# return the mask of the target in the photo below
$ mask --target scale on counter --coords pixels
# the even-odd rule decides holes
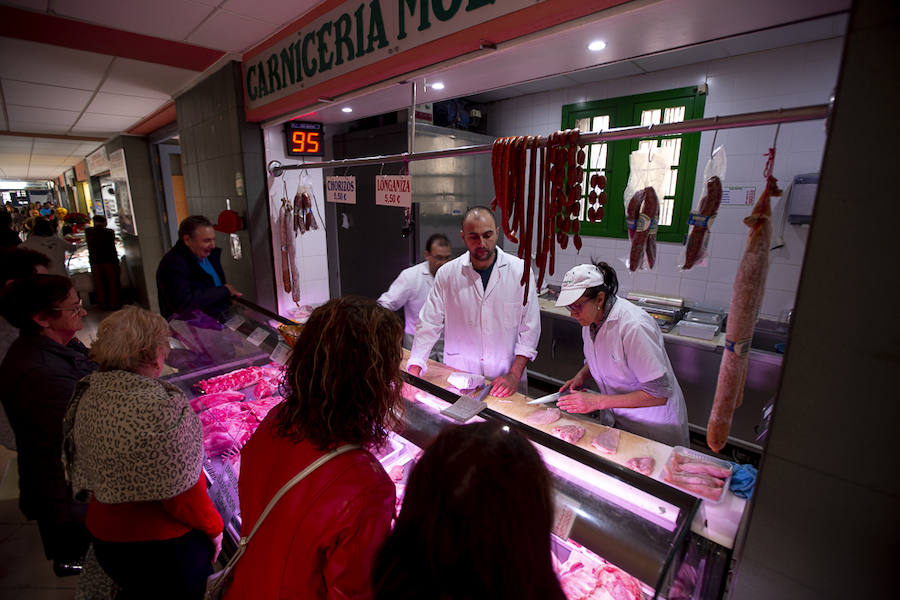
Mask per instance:
[[[643,309],[654,318],[662,331],[668,333],[682,318],[686,312],[684,298],[637,291],[631,291],[626,294],[626,299]]]

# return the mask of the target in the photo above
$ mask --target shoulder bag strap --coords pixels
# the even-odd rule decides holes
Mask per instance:
[[[269,513],[283,496],[295,485],[328,461],[344,453],[360,448],[360,446],[347,444],[340,447],[320,457],[287,482],[274,496],[263,511],[249,534],[240,539],[236,553],[229,562],[228,567],[231,568],[237,560],[244,552],[247,545],[259,528]]]

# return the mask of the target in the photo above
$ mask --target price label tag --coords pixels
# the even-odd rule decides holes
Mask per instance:
[[[291,353],[291,348],[286,344],[282,342],[279,342],[271,354],[270,359],[278,364],[285,365]]]
[[[552,532],[563,540],[568,540],[573,526],[576,519],[580,504],[573,499],[559,493],[554,493],[554,520]]]
[[[407,207],[411,207],[411,176],[405,175],[403,176],[376,176],[376,191],[375,195],[376,205],[381,205]]]
[[[251,333],[247,338],[247,341],[254,346],[259,347],[264,340],[268,337],[269,333],[264,329],[259,327]]]
[[[241,324],[246,321],[239,315],[235,315],[229,319],[225,324],[230,330],[235,331],[238,329]]]
[[[326,177],[326,201],[329,202],[351,204],[356,204],[356,176],[335,176],[333,177]]]
[[[721,205],[752,205],[756,198],[756,186],[724,186],[722,192]]]

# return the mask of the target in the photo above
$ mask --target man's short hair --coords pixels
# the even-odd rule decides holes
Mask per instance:
[[[426,242],[425,249],[426,252],[430,253],[434,244],[436,244],[439,246],[450,246],[450,242],[447,236],[440,233],[437,233],[430,235]]]
[[[191,215],[184,219],[179,225],[178,234],[179,240],[183,240],[184,236],[186,235],[192,238],[196,230],[202,227],[212,227],[213,225],[204,215]]]
[[[107,224],[107,219],[105,216],[101,215],[94,215],[93,220],[94,226],[106,226]]]
[[[489,207],[481,205],[477,205],[468,209],[464,215],[462,220],[463,224],[469,217],[473,215],[477,212],[483,212],[489,215],[494,223],[495,227],[497,226],[497,220],[493,212]]]

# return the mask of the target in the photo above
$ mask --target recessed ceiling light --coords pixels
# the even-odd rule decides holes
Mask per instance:
[[[436,82],[431,85],[432,88],[436,90],[442,90],[446,87],[445,86],[442,82]]]
[[[606,48],[606,42],[601,40],[595,40],[589,44],[588,49],[591,51],[600,51]]]
[[[343,113],[348,113],[352,112],[353,109],[349,107],[345,107],[341,109]]]

